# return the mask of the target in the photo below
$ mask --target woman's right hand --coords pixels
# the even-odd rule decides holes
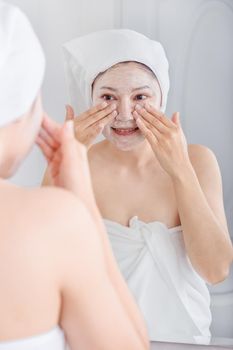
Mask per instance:
[[[43,120],[40,131],[37,137],[36,142],[43,153],[48,163],[48,173],[51,185],[63,188],[78,196],[82,201],[89,205],[93,205],[95,202],[92,186],[87,155],[87,148],[75,138],[73,121],[68,121],[62,126],[51,119],[45,114]]]
[[[79,115],[80,116],[75,117],[73,108],[69,105],[66,106],[66,120],[74,120],[74,124],[75,136],[77,140],[83,144],[88,148],[90,148],[97,136],[101,134],[105,126],[112,121],[113,121],[117,114],[116,108],[116,104],[112,103],[103,102],[103,103],[97,105],[93,107]]]

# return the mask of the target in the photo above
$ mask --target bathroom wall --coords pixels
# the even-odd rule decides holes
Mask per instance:
[[[230,232],[233,238],[233,183],[232,179],[233,167],[233,121],[232,117],[233,103],[232,95],[233,77],[233,49],[232,44],[233,22],[233,2],[229,0],[146,0],[142,2],[137,0],[68,0],[53,0],[47,1],[31,0],[10,0],[9,2],[20,6],[28,15],[43,44],[47,60],[47,67],[46,76],[42,90],[45,109],[57,121],[63,121],[65,113],[66,93],[61,48],[62,43],[74,37],[96,30],[120,27],[134,29],[147,35],[153,39],[161,41],[165,48],[170,64],[171,87],[166,114],[170,116],[173,111],[179,110],[183,127],[189,143],[199,143],[210,147],[216,154],[222,174],[225,206]],[[211,286],[213,319],[212,330],[214,335],[219,336],[233,337],[233,270],[229,278],[216,286]],[[40,184],[46,164],[36,146],[18,173],[12,180],[15,183],[26,186],[34,186]]]

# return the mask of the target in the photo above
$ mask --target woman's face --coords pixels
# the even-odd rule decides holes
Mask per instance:
[[[137,127],[136,122],[133,116],[133,112],[136,104],[142,104],[148,102],[158,109],[160,109],[161,101],[161,91],[157,80],[150,71],[149,71],[140,64],[135,62],[129,62],[116,65],[98,77],[95,82],[93,88],[93,104],[95,105],[104,101],[116,104],[118,114],[114,120],[104,128],[103,133],[106,139],[112,143],[118,148],[124,151],[131,150],[145,139],[141,132]]]

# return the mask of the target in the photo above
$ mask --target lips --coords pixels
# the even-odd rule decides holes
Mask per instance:
[[[139,130],[138,127],[130,128],[116,128],[112,127],[113,130],[116,134],[124,136],[133,134],[134,133],[138,131]]]

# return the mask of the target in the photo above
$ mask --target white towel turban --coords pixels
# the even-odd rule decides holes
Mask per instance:
[[[114,29],[95,32],[72,40],[64,44],[63,48],[65,59],[65,71],[68,88],[69,100],[77,115],[90,108],[92,104],[91,90],[93,81],[99,73],[104,71],[114,65],[121,62],[128,61],[136,61],[144,64],[152,70],[158,79],[162,93],[162,102],[161,111],[165,111],[169,86],[168,61],[164,49],[160,43],[152,40],[141,34],[132,30],[124,29]]]
[[[37,95],[40,89],[43,79],[45,67],[45,60],[43,52],[39,42],[27,18],[17,7],[7,4],[3,1],[0,1],[0,127],[5,125],[17,119],[29,110]]]

